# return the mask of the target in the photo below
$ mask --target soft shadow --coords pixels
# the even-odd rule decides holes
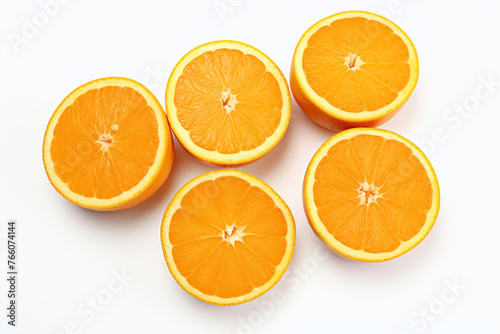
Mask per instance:
[[[288,151],[291,147],[292,136],[290,133],[290,125],[286,132],[278,144],[269,152],[264,156],[257,161],[242,168],[250,173],[262,177],[262,175],[265,175],[276,166],[279,162],[283,160]]]
[[[305,114],[305,113],[295,101],[293,99],[292,106],[292,114],[295,113],[295,117],[301,121],[306,127],[312,131],[321,133],[323,135],[330,137],[338,133],[334,131],[326,128],[320,125],[315,122]]]
[[[348,298],[364,300],[396,297],[418,287],[415,282],[423,283],[434,280],[442,273],[428,268],[440,268],[449,256],[443,248],[441,242],[444,231],[433,230],[423,241],[413,249],[397,258],[385,262],[375,263],[367,263],[346,259],[333,255],[321,264],[329,275],[337,277],[339,282],[350,282],[343,286],[342,293]],[[444,215],[437,219],[436,225],[441,220],[446,219]]]
[[[422,101],[424,101],[422,89],[417,86],[412,94],[405,104],[393,118],[386,123],[382,125],[383,128],[401,133],[411,133],[414,128],[419,128],[425,117],[422,117]]]
[[[322,135],[330,137],[337,133],[336,132],[325,128],[316,123],[308,117],[296,102],[296,101],[292,99],[292,121],[289,123],[293,126],[293,130],[298,132],[301,126],[307,127],[301,130],[302,131],[310,132],[308,131],[319,133]],[[302,138],[301,134],[297,135]]]
[[[322,127],[311,120],[301,109],[296,102],[292,98],[292,109],[290,122],[285,134],[279,143],[267,154],[259,160],[245,167],[244,169],[253,174],[258,175],[263,178],[266,178],[267,174],[286,160],[285,158],[287,154],[293,155],[295,145],[297,141],[306,140],[308,135],[312,132],[319,133],[320,136],[324,136],[325,140],[336,133]]]

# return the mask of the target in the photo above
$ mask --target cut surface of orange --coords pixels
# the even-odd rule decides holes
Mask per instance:
[[[291,113],[291,99],[287,82],[280,70],[269,57],[254,47],[237,41],[216,41],[199,46],[187,53],[176,65],[169,79],[166,91],[166,106],[168,119],[174,133],[184,148],[195,157],[212,165],[225,166],[239,166],[255,161],[267,153],[277,144],[284,134],[288,125]]]
[[[358,11],[349,11],[336,14],[319,21],[307,30],[299,41],[294,54],[291,70],[291,88],[296,101],[307,115],[318,124],[335,131],[339,131],[354,127],[375,127],[385,122],[395,115],[407,100],[416,86],[419,70],[417,53],[411,40],[399,27],[389,20],[373,13]]]
[[[209,172],[196,177],[187,183],[176,193],[165,212],[161,227],[161,241],[167,265],[174,278],[183,289],[200,300],[217,305],[231,305],[240,304],[256,298],[271,289],[280,279],[291,261],[295,242],[295,223],[291,212],[279,195],[268,185],[254,176],[241,171],[228,169]]]
[[[406,253],[417,245],[428,235],[438,215],[440,199],[437,177],[430,163],[421,150],[408,140],[397,134],[386,130],[367,128],[354,128],[340,133],[327,140],[314,155],[307,169],[303,186],[304,204],[307,217],[311,226],[317,235],[339,254],[351,259],[369,262],[386,261]]]
[[[56,190],[69,201],[86,208],[106,211],[124,209],[139,203],[149,197],[163,184],[169,173],[173,159],[173,143],[165,113],[158,101],[148,89],[139,83],[127,78],[111,77],[92,81],[79,87],[67,96],[52,115],[46,130],[43,146],[43,161],[48,178]]]

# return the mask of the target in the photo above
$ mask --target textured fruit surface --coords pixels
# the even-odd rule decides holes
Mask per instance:
[[[304,202],[307,216],[314,231],[337,252],[346,257],[363,261],[385,261],[401,255],[416,246],[429,232],[436,220],[439,208],[439,188],[437,179],[431,165],[425,156],[416,146],[406,139],[390,131],[366,128],[355,128],[335,135],[322,145],[313,158],[307,170],[304,185]]]
[[[284,273],[290,262],[294,248],[295,236],[295,227],[293,217],[289,209],[279,195],[266,184],[252,175],[236,170],[220,170],[203,174],[192,180],[182,187],[174,197],[166,210],[161,227],[161,238],[166,262],[173,276],[182,288],[194,296],[209,303],[220,305],[233,305],[245,302],[260,296],[274,286]]]
[[[336,131],[357,126],[377,126],[386,121],[396,113],[412,93],[418,78],[418,61],[416,51],[411,41],[405,33],[392,22],[378,15],[366,12],[352,11],[336,14],[324,19],[315,24],[303,35],[298,44],[293,59],[291,78],[292,92],[299,105],[312,119],[321,125]]]
[[[173,71],[168,83],[166,94],[166,105],[168,118],[175,134],[181,143],[192,155],[210,164],[226,166],[247,164],[261,157],[277,144],[286,130],[291,112],[290,94],[287,82],[278,67],[262,52],[248,45],[233,41],[218,41],[202,45],[192,50],[181,59]]]
[[[164,111],[154,96],[142,85],[132,80],[124,78],[105,78],[90,82],[76,89],[59,106],[48,123],[43,146],[43,156],[45,168],[50,181],[56,189],[71,202],[87,208],[99,210],[117,210],[132,206],[152,195],[165,180],[169,173],[173,159],[173,148],[172,139]]]

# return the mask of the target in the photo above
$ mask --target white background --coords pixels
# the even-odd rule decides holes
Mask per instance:
[[[0,234],[0,269],[5,274],[6,251],[5,238],[7,219],[18,220],[19,268],[18,327],[6,326],[7,285],[2,273],[0,277],[0,333],[63,333],[75,325],[80,333],[306,333],[499,333],[500,295],[499,237],[500,233],[499,129],[500,55],[500,9],[498,1],[349,1],[275,1],[225,0],[183,1],[71,1],[60,6],[45,23],[42,6],[37,0],[0,1]],[[168,75],[179,58],[195,46],[216,39],[236,39],[253,45],[268,54],[288,76],[293,50],[301,34],[317,20],[349,8],[382,12],[403,28],[416,45],[420,61],[420,77],[415,91],[399,115],[381,127],[396,131],[422,146],[436,169],[441,187],[441,211],[432,232],[415,250],[395,260],[377,264],[349,262],[331,254],[323,258],[325,250],[308,225],[302,208],[301,189],[305,169],[314,152],[332,133],[312,123],[294,102],[291,123],[282,141],[264,159],[242,169],[266,181],[284,198],[296,218],[297,242],[292,265],[273,291],[247,304],[227,308],[208,305],[186,294],[174,281],[164,262],[158,233],[162,215],[170,199],[181,185],[210,168],[192,159],[176,142],[173,170],[164,186],[150,199],[132,209],[113,213],[99,213],[80,208],[63,199],[49,184],[42,165],[41,147],[46,124],[60,101],[77,86],[103,76],[126,76],[146,84],[164,106],[164,92]],[[124,270],[134,278],[93,317],[77,311],[90,298],[110,296],[106,290],[114,272]],[[23,26],[35,20],[39,27],[16,48],[10,41],[14,35],[22,36]],[[482,81],[489,78],[498,84],[489,91]],[[271,293],[283,294],[278,304],[272,301]],[[227,12],[217,12],[216,7],[226,4]],[[462,116],[453,111],[454,106],[465,110]],[[458,283],[458,289],[450,291],[449,286]]]

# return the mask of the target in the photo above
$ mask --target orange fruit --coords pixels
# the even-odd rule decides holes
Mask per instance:
[[[418,147],[398,134],[385,130],[369,128],[357,128],[344,131],[332,137],[323,144],[314,155],[307,169],[303,186],[304,204],[307,217],[311,226],[317,235],[339,254],[350,259],[369,262],[386,261],[406,253],[422,241],[429,233],[438,215],[440,200],[439,187],[436,175],[429,161]]]
[[[217,305],[233,305],[243,303],[258,297],[273,287],[283,275],[291,260],[295,242],[295,223],[291,212],[279,195],[268,185],[254,176],[241,171],[228,169],[209,172],[196,177],[184,185],[175,195],[165,211],[161,227],[161,241],[167,265],[174,278],[183,289],[200,300]]]
[[[321,20],[309,28],[300,39],[294,53],[291,71],[291,90],[298,104],[311,119],[322,126],[335,131],[339,131],[354,127],[375,127],[384,123],[394,116],[408,99],[416,86],[419,70],[417,53],[411,40],[399,27],[389,20],[373,13],[358,11],[349,11],[336,14]]]
[[[167,120],[162,107],[152,93],[145,87],[132,79],[114,77],[94,80],[77,88],[67,96],[57,108],[47,126],[43,146],[43,161],[48,178],[56,190],[67,199],[75,204],[90,209],[107,211],[128,208],[141,202],[150,196],[163,184],[169,173],[173,160],[173,144]]]
[[[291,99],[287,82],[281,71],[270,58],[254,47],[237,41],[216,41],[196,47],[185,55],[176,65],[169,79],[166,91],[166,103],[167,117],[175,135],[184,148],[195,157],[211,165],[224,166],[239,166],[253,162],[269,152],[279,141],[285,133],[291,114]]]

